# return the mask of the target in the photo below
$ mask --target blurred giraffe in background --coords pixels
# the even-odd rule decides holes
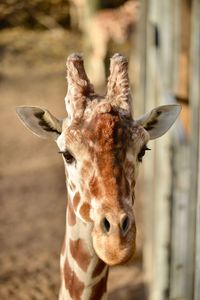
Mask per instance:
[[[118,44],[122,44],[128,41],[130,41],[139,19],[139,4],[140,4],[138,0],[131,0],[126,2],[122,5],[117,8],[111,9],[105,9],[99,10],[90,18],[86,21],[85,28],[86,42],[88,50],[88,60],[87,64],[88,74],[89,78],[93,78],[93,83],[98,86],[102,86],[105,81],[105,60],[108,50],[109,42],[112,41]]]
[[[97,95],[85,72],[82,57],[78,54],[72,54],[67,61],[67,71],[68,89],[65,100],[67,115],[65,119],[59,120],[52,115],[48,110],[37,107],[22,106],[17,108],[17,113],[24,124],[37,135],[41,137],[51,138],[56,142],[63,157],[66,176],[66,183],[68,195],[66,219],[66,231],[60,260],[61,278],[60,300],[97,300],[106,299],[106,287],[109,267],[126,262],[134,255],[136,239],[136,229],[133,205],[135,198],[134,190],[139,167],[146,150],[148,141],[159,137],[165,133],[175,121],[180,111],[180,105],[169,105],[157,107],[150,112],[134,120],[132,114],[132,99],[129,86],[128,73],[128,62],[123,56],[116,54],[112,57],[106,95],[102,96]]]

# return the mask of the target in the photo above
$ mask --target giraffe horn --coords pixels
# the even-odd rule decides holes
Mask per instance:
[[[86,98],[92,96],[90,95],[94,94],[94,89],[87,76],[84,68],[84,64],[83,59],[81,55],[76,53],[73,53],[68,57],[66,65],[67,67],[67,74],[68,90],[65,99],[66,108],[69,116],[70,114],[74,115],[81,114],[81,110],[83,112],[86,103]]]
[[[127,59],[118,53],[117,53],[111,58],[110,67],[110,75],[108,79],[107,90],[107,97],[108,99],[113,105],[121,108],[129,113],[131,113],[131,103],[132,99],[130,91],[128,73],[128,63]]]

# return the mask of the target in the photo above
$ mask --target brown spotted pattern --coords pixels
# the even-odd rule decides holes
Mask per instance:
[[[64,264],[64,277],[65,287],[68,291],[73,300],[81,300],[81,298],[84,288],[84,283],[81,281],[79,279],[75,273],[71,268],[67,260],[66,260]]]
[[[91,222],[92,221],[90,217],[90,213],[91,207],[89,203],[83,203],[80,208],[79,213],[82,218],[83,219],[87,222]]]
[[[72,206],[70,198],[68,201],[67,214],[67,224],[71,226],[74,226],[76,223],[76,217],[73,206]]]
[[[74,240],[70,240],[70,251],[72,256],[82,270],[86,272],[91,261],[91,256],[88,249],[87,248],[86,242],[82,239],[80,239],[73,241]]]
[[[63,132],[65,149],[74,157],[74,161],[69,168],[66,162],[66,175],[68,179],[68,186],[71,191],[67,209],[67,231],[69,235],[62,252],[67,248],[70,253],[69,257],[65,257],[63,265],[65,286],[73,300],[86,300],[83,295],[85,289],[91,288],[88,300],[101,300],[106,291],[108,271],[106,272],[107,265],[114,265],[127,261],[135,251],[135,240],[136,232],[132,206],[134,198],[135,174],[135,167],[133,162],[129,160],[127,153],[131,149],[138,153],[145,139],[141,128],[132,129],[135,125],[130,114],[131,109],[129,101],[131,96],[128,83],[127,62],[121,55],[117,54],[112,58],[107,94],[104,98],[95,94],[93,87],[89,81],[84,69],[82,58],[78,55],[72,55],[67,61],[68,77],[68,91],[65,100],[68,117],[68,121],[63,124]],[[131,219],[127,233],[122,233],[122,219],[127,216]],[[106,217],[110,223],[110,233],[106,233],[101,222]],[[77,274],[70,266],[77,265],[81,268],[81,274]],[[82,276],[82,272],[85,272],[85,282]],[[72,263],[67,262],[70,256]],[[132,139],[134,131],[136,139]],[[138,135],[140,143],[136,140]],[[75,174],[73,179],[71,174]]]
[[[131,132],[129,129],[131,120],[127,117],[121,117],[120,113],[111,108],[109,112],[100,113],[91,118],[90,121],[82,124],[83,130],[79,131],[80,141],[85,137],[84,143],[81,148],[87,150],[92,160],[84,159],[81,165],[80,172],[80,181],[77,187],[75,182],[72,188],[72,180],[69,181],[70,189],[73,190],[74,194],[68,203],[68,214],[67,225],[74,227],[78,224],[76,215],[81,217],[86,222],[95,222],[96,220],[91,219],[91,199],[103,199],[99,213],[107,215],[113,212],[117,215],[123,211],[131,216],[131,205],[133,204],[134,196],[133,190],[135,183],[135,173],[134,164],[126,158],[127,148],[129,147],[129,143]],[[93,266],[91,277],[91,282],[100,276],[100,280],[92,286],[90,299],[101,299],[106,291],[107,274],[102,279],[101,276],[107,266],[104,259],[96,252],[101,259],[94,260],[87,248],[87,241],[83,240],[81,234],[67,241],[72,258],[77,263],[81,270],[87,273],[89,266]],[[109,240],[103,239],[102,241],[103,232],[96,227],[97,233],[93,232],[97,238],[97,243],[93,240],[94,246],[104,250],[111,265],[117,261],[121,262],[125,262],[133,255],[135,247],[135,222],[130,227],[131,234],[123,236],[115,236]],[[72,274],[64,277],[69,279],[69,283],[65,284],[72,298],[76,300],[74,285],[82,288],[84,282],[80,283],[77,275],[71,270]],[[69,273],[69,266],[65,261],[65,274]],[[70,141],[73,146],[72,129],[70,135]],[[124,203],[123,199],[130,199],[130,204]],[[131,178],[131,182],[126,178]],[[84,133],[84,137],[80,135]],[[74,136],[76,131],[73,131]]]
[[[96,283],[92,288],[91,294],[89,300],[101,300],[106,291],[107,285],[107,283],[108,271],[105,276]]]
[[[76,192],[76,193],[73,199],[73,207],[75,211],[76,211],[80,201],[80,193]]]
[[[92,276],[94,278],[98,276],[102,273],[106,266],[106,265],[103,261],[99,259],[93,271]]]

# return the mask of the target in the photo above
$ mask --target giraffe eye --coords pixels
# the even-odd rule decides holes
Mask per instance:
[[[142,162],[143,156],[144,156],[146,151],[150,150],[152,149],[150,149],[145,145],[144,145],[138,155],[138,157],[137,157],[139,162]]]
[[[73,163],[75,159],[72,154],[68,151],[62,152],[64,151],[59,151],[59,153],[61,153],[65,159],[68,164],[69,164]]]

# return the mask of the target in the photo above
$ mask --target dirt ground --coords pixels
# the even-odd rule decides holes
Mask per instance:
[[[0,33],[0,53],[1,57],[0,74],[0,129],[1,141],[0,164],[0,300],[28,300],[57,299],[60,279],[59,270],[59,255],[64,234],[65,222],[66,191],[62,161],[53,142],[42,140],[28,132],[19,121],[15,113],[15,106],[20,105],[36,105],[46,107],[58,117],[64,117],[64,97],[66,93],[65,64],[67,55],[82,48],[79,38],[76,39],[68,33],[64,32],[35,33],[31,32],[27,33],[21,30],[16,30],[11,32],[5,31]],[[137,258],[126,265],[111,269],[108,284],[109,300],[144,300],[144,278],[142,270],[141,242],[139,237]],[[140,233],[141,229],[141,203],[136,203],[136,217]]]

